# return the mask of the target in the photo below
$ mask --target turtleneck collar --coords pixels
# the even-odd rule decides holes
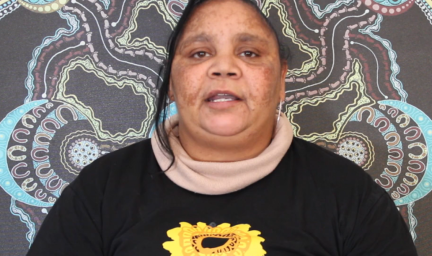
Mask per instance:
[[[193,192],[209,195],[220,195],[240,190],[270,174],[276,167],[286,153],[291,144],[293,137],[293,133],[291,125],[285,115],[282,114],[278,123],[272,140],[268,147],[256,157],[245,160],[233,162],[205,162],[193,160],[182,147],[178,137],[178,115],[173,116],[164,124],[169,135],[170,144],[175,156],[175,161],[169,170],[165,172],[168,178],[180,187]],[[151,145],[157,161],[162,170],[166,170],[170,165],[172,158],[160,147],[160,143],[155,132],[151,138]]]

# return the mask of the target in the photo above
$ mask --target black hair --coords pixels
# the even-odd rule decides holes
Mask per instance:
[[[162,122],[169,116],[166,110],[169,106],[169,87],[172,64],[175,54],[178,42],[182,35],[185,27],[194,11],[197,7],[210,0],[190,0],[184,10],[182,15],[170,36],[167,44],[168,56],[161,68],[159,74],[163,79],[162,81],[158,80],[158,86],[160,83],[158,94],[157,107],[155,117],[156,135],[163,150],[171,156],[172,156],[172,161],[167,170],[172,166],[175,160],[174,154],[170,145],[168,134]],[[290,56],[290,52],[288,48],[283,46],[275,29],[253,0],[240,0],[246,3],[253,7],[260,15],[275,35],[279,49],[279,52],[281,63],[287,63]]]

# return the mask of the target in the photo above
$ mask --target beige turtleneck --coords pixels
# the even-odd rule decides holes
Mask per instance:
[[[254,158],[233,162],[205,162],[193,160],[183,148],[179,140],[177,131],[178,125],[178,116],[176,115],[170,118],[169,122],[165,122],[167,132],[169,135],[170,144],[175,156],[175,163],[165,173],[169,179],[179,186],[190,191],[202,194],[211,195],[218,195],[233,192],[241,189],[263,178],[272,172],[282,159],[291,144],[293,137],[293,133],[291,125],[285,115],[282,114],[276,128],[274,136],[270,144],[264,151]],[[155,131],[151,139],[151,145],[157,161],[162,170],[166,170],[170,164],[172,159],[161,147]]]

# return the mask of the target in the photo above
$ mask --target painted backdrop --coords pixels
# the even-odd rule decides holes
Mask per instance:
[[[83,167],[103,155],[148,137],[151,129],[155,107],[159,66],[164,62],[166,55],[165,43],[188,1],[181,0],[0,0],[0,255],[24,255],[48,212],[64,189],[79,173]],[[355,162],[367,172],[390,194],[404,218],[421,256],[432,255],[432,197],[430,193],[432,189],[432,109],[430,105],[432,69],[432,0],[255,0],[263,13],[271,18],[284,43],[291,48],[293,55],[286,78],[286,97],[283,109],[293,124],[295,135],[322,146]]]

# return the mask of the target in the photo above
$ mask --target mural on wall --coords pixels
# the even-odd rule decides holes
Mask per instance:
[[[27,95],[20,99],[22,105],[7,105],[2,102],[2,108],[7,110],[0,123],[0,186],[3,190],[0,196],[10,203],[9,212],[2,212],[1,222],[11,218],[18,219],[27,231],[11,233],[21,245],[14,253],[21,256],[32,242],[44,218],[63,190],[79,173],[82,168],[100,156],[148,137],[152,129],[160,67],[166,58],[165,42],[187,4],[185,0],[18,0],[0,0],[0,28],[10,26],[9,16],[17,15],[17,10],[24,8],[41,15],[57,14],[61,22],[53,34],[41,34],[42,42],[33,46],[25,64],[12,62],[10,69],[25,69],[26,74],[15,87],[25,88]],[[417,211],[416,203],[432,204],[432,161],[428,154],[432,149],[432,109],[420,109],[418,101],[428,101],[427,95],[422,99],[409,98],[408,88],[414,86],[427,93],[428,85],[418,85],[413,81],[402,81],[397,77],[401,71],[398,56],[409,53],[393,49],[392,41],[380,35],[385,19],[402,22],[416,10],[415,26],[429,29],[432,24],[432,0],[337,0],[332,2],[313,0],[255,0],[262,12],[272,20],[284,44],[288,45],[293,53],[293,59],[286,77],[286,95],[284,110],[293,125],[295,135],[324,147],[355,162],[367,172],[390,194],[406,222],[421,255],[427,255],[432,233],[429,228],[418,229],[428,224],[423,208]],[[21,44],[10,36],[2,41],[12,44]],[[2,92],[2,100],[13,95]],[[430,54],[430,48],[424,46],[425,55]],[[10,61],[2,58],[3,63]],[[29,31],[36,34],[40,31]]]

